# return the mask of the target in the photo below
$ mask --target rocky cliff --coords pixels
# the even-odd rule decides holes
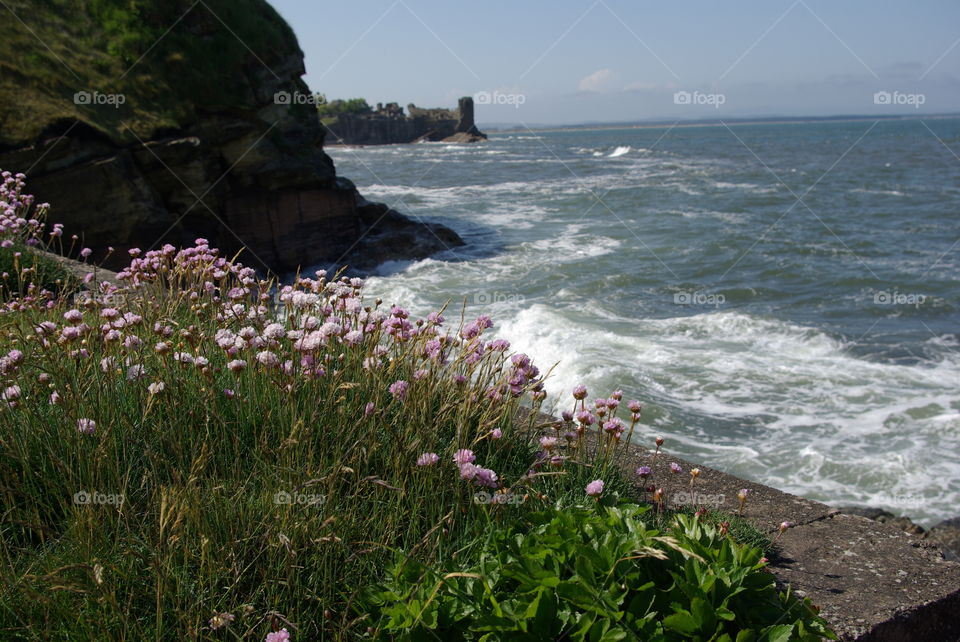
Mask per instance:
[[[325,134],[302,78],[304,57],[290,28],[264,0],[102,0],[83,4],[69,0],[10,0],[4,38],[0,40],[0,168],[25,172],[36,198],[56,204],[51,216],[94,248],[114,247],[117,263],[124,261],[126,248],[188,243],[202,235],[229,252],[247,248],[244,260],[248,265],[280,272],[324,262],[369,266],[391,258],[419,258],[463,243],[455,233],[440,225],[415,223],[385,206],[366,202],[349,181],[337,176],[332,160],[322,150]]]
[[[488,138],[475,126],[473,98],[464,96],[459,101],[457,110],[419,108],[412,104],[408,105],[406,115],[396,103],[389,103],[385,106],[379,104],[375,112],[358,114],[348,113],[339,114],[328,126],[331,136],[331,142],[353,145],[371,145],[409,143],[423,141],[476,142]]]

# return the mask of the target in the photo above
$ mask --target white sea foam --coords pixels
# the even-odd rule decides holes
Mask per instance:
[[[899,190],[870,189],[864,188],[855,188],[848,190],[852,193],[857,193],[881,195],[898,196],[905,196],[905,193]]]
[[[960,377],[960,362],[955,355],[937,364],[901,365],[872,362],[851,354],[843,343],[816,330],[734,312],[713,312],[690,317],[633,321],[628,331],[611,332],[585,319],[577,320],[546,305],[534,305],[502,324],[501,332],[545,365],[561,361],[547,387],[552,398],[565,398],[572,386],[583,381],[599,396],[615,386],[630,387],[635,394],[652,395],[668,416],[692,411],[700,417],[713,417],[722,424],[762,426],[765,434],[744,445],[742,430],[730,437],[696,428],[677,428],[671,419],[671,438],[688,443],[682,448],[721,468],[835,503],[864,503],[886,494],[915,495],[908,512],[919,519],[943,517],[960,497],[960,460],[960,414],[956,407],[956,390]],[[941,472],[935,478],[929,474],[930,468]]]
[[[623,156],[627,154],[631,151],[631,146],[618,146],[615,150],[610,153],[608,157],[613,158],[619,157]]]

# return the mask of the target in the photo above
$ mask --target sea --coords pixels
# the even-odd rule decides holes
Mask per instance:
[[[633,439],[648,447],[661,434],[667,453],[835,506],[878,506],[927,526],[960,514],[960,118],[920,118],[896,120],[680,124],[647,127],[512,131],[478,144],[429,143],[328,149],[340,175],[349,176],[368,199],[381,201],[418,220],[444,223],[467,243],[424,260],[383,264],[368,280],[367,293],[424,315],[446,304],[448,321],[491,315],[494,335],[508,339],[514,351],[528,353],[548,376],[546,410],[557,413],[572,406],[571,388],[582,382],[595,399],[616,390],[644,404],[642,425]]]

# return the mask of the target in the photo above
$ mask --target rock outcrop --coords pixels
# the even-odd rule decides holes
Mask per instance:
[[[351,145],[373,145],[410,143],[423,141],[478,142],[488,138],[475,126],[473,98],[469,97],[459,98],[458,110],[419,108],[412,104],[407,105],[407,114],[396,103],[378,104],[377,109],[369,113],[345,113],[337,115],[336,120],[328,124],[332,142]]]
[[[857,515],[871,520],[890,525],[929,542],[940,548],[945,558],[955,562],[960,562],[960,516],[944,520],[927,530],[912,521],[909,517],[903,516],[898,517],[885,509],[866,507],[844,507],[840,509],[845,513]]]
[[[200,4],[179,0],[146,0],[136,3],[107,2],[92,5],[56,0],[45,3],[11,0],[11,9],[19,20],[9,19],[0,54],[0,168],[24,172],[37,199],[56,204],[50,215],[95,250],[116,249],[108,266],[126,263],[126,248],[187,244],[200,235],[230,254],[245,248],[244,262],[258,269],[285,272],[301,266],[422,257],[463,243],[456,234],[442,226],[416,223],[385,207],[368,204],[350,182],[337,176],[332,159],[323,151],[325,132],[304,81],[303,55],[291,30],[265,0],[210,0]],[[54,44],[47,51],[37,39]]]

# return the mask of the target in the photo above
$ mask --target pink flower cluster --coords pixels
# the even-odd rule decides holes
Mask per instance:
[[[8,171],[3,171],[0,175],[0,236],[2,247],[9,248],[18,240],[29,246],[36,245],[43,241],[42,234],[45,228],[44,219],[50,204],[43,203],[34,207],[34,196],[22,193],[25,186],[25,175],[21,173],[15,175]],[[62,225],[56,225],[50,235],[59,236],[62,232]]]

